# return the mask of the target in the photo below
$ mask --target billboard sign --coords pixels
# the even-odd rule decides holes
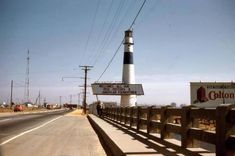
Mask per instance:
[[[94,95],[144,95],[143,89],[141,84],[133,84],[115,83],[95,83],[90,86],[92,86],[92,90]]]
[[[202,82],[192,82],[190,83],[191,97],[191,104],[198,105],[205,105],[211,106],[215,105],[224,104],[235,103],[235,83],[231,82]]]

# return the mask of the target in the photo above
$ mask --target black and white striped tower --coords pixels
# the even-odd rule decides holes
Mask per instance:
[[[124,54],[123,69],[122,82],[126,84],[135,84],[135,72],[133,58],[133,44],[134,46],[133,37],[133,31],[129,29],[130,30],[125,31],[124,46]],[[135,106],[136,104],[136,95],[122,95],[120,105],[123,106]]]

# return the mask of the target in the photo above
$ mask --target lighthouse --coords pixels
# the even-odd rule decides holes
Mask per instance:
[[[130,28],[129,30],[125,31],[124,46],[124,52],[123,67],[122,82],[125,84],[135,84],[135,73],[133,57],[133,44],[134,46],[133,37],[133,32]],[[131,107],[136,105],[136,95],[121,95],[121,100],[120,105],[123,106],[129,106]]]

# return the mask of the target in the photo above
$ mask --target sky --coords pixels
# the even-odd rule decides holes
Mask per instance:
[[[26,59],[28,49],[30,53],[29,77],[30,81],[30,101],[35,102],[40,90],[42,101],[44,97],[48,103],[59,103],[59,97],[62,96],[62,103],[69,102],[72,95],[72,103],[76,103],[83,98],[78,96],[82,90],[81,86],[85,80],[77,77],[84,77],[84,71],[79,68],[80,65],[90,65],[94,67],[88,72],[89,84],[94,83],[105,69],[124,37],[124,31],[128,29],[144,0],[25,0],[0,0],[0,103],[9,102],[11,81],[14,80],[13,95],[13,101],[17,103],[25,100]],[[235,0],[147,0],[133,27],[134,39],[134,58],[136,83],[143,85],[145,95],[137,97],[137,104],[143,104],[154,105],[175,103],[180,104],[190,104],[190,82],[228,82],[235,81]],[[106,82],[120,82],[122,78],[122,68],[124,47],[122,46],[109,67],[99,81]],[[99,100],[120,102],[120,96],[99,96]],[[88,90],[88,104],[96,100],[90,88]],[[75,77],[73,78],[65,78],[63,82],[61,77]]]

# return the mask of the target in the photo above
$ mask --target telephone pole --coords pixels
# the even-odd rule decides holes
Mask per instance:
[[[62,96],[59,96],[59,101],[61,107]]]
[[[84,84],[84,92],[83,107],[83,111],[85,115],[86,113],[86,108],[87,104],[86,101],[87,87],[87,72],[90,70],[92,70],[90,69],[94,67],[92,66],[80,66],[78,67],[82,68],[82,71],[83,69],[85,73]]]
[[[39,89],[39,105],[41,105],[41,94]]]
[[[78,95],[78,102],[77,109],[78,109],[80,102],[80,93],[76,94]]]

